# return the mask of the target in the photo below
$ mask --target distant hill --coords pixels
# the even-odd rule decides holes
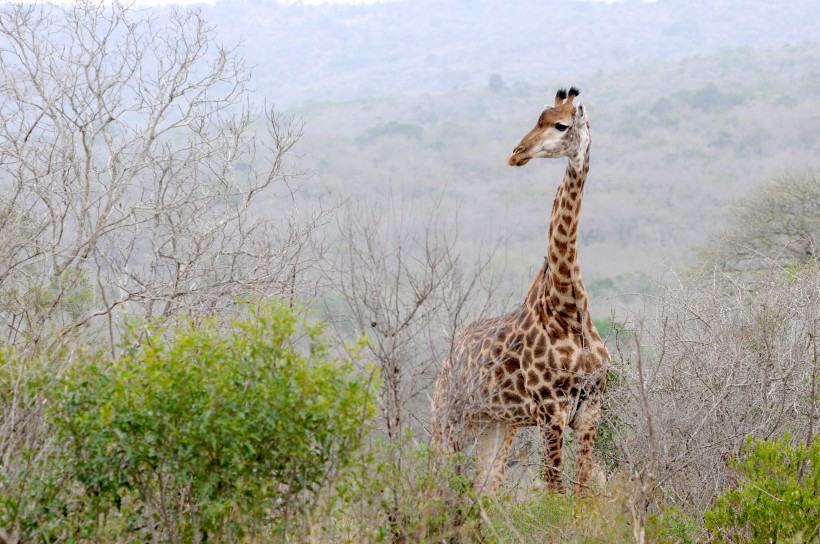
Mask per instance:
[[[243,54],[255,68],[253,84],[270,100],[287,107],[310,100],[345,100],[376,96],[476,89],[486,84],[493,73],[507,82],[562,81],[568,78],[713,53],[743,46],[766,48],[818,40],[819,1],[807,0],[776,2],[765,0],[677,0],[605,2],[555,0],[408,0],[365,5],[285,5],[269,0],[220,0],[214,6],[202,6],[205,17],[216,26],[219,39],[227,44],[243,41]]]
[[[510,236],[506,257],[514,291],[525,289],[546,251],[546,227],[553,195],[565,167],[564,161],[537,160],[520,169],[506,166],[507,155],[534,123],[543,104],[551,102],[557,86],[579,85],[592,122],[592,161],[581,218],[580,255],[584,276],[594,293],[595,312],[606,315],[610,304],[622,303],[607,296],[639,289],[665,258],[681,265],[692,248],[704,242],[722,226],[726,204],[777,173],[820,165],[820,44],[810,44],[765,50],[747,48],[600,75],[585,75],[533,84],[488,84],[476,91],[310,104],[299,110],[308,124],[299,148],[303,165],[312,170],[305,197],[312,202],[398,194],[422,213],[441,195],[447,213],[459,214],[461,252],[468,257],[493,240]]]
[[[201,9],[223,43],[242,41],[242,53],[254,68],[252,85],[271,103],[298,111],[308,123],[299,148],[303,165],[312,171],[304,205],[394,192],[423,213],[439,195],[448,213],[459,214],[461,250],[467,258],[498,238],[509,239],[506,256],[510,292],[525,290],[545,251],[547,215],[564,166],[560,161],[538,161],[518,170],[506,166],[506,157],[560,85],[580,85],[593,122],[592,168],[583,210],[580,239],[582,268],[599,315],[625,300],[608,296],[644,289],[664,259],[679,265],[722,226],[726,204],[775,174],[819,165],[820,59],[816,21],[820,19],[820,3],[811,0],[777,3],[761,0],[677,0],[605,2],[542,0],[409,0],[366,5],[285,5],[263,0],[223,0]]]

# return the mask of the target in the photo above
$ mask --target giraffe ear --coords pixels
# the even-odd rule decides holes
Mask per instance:
[[[585,105],[579,100],[576,104],[576,111],[575,116],[579,123],[586,123],[587,129],[589,126],[589,119],[587,115],[587,111]]]

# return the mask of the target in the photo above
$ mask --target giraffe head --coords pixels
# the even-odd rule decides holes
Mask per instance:
[[[536,124],[523,138],[520,143],[513,151],[509,158],[509,164],[513,166],[522,166],[534,158],[555,158],[565,156],[571,156],[577,153],[584,137],[588,137],[588,130],[589,126],[585,108],[579,100],[575,100],[581,92],[575,87],[571,87],[568,91],[560,88],[556,94],[554,106],[546,106],[540,115]]]

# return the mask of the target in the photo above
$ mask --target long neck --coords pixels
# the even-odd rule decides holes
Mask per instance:
[[[547,258],[549,274],[549,291],[544,295],[549,297],[547,302],[552,310],[561,315],[572,327],[580,330],[588,314],[586,293],[582,281],[578,264],[577,245],[578,226],[584,187],[589,167],[589,155],[590,141],[587,135],[581,141],[576,154],[570,156],[563,181],[557,190],[550,220]]]

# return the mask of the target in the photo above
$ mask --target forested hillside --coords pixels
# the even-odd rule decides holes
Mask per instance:
[[[608,296],[644,289],[664,259],[681,266],[694,247],[703,244],[723,226],[727,204],[783,170],[799,171],[816,164],[820,149],[817,127],[820,123],[820,45],[811,44],[767,50],[743,49],[601,75],[578,75],[571,78],[528,84],[493,81],[480,90],[342,102],[313,103],[298,111],[306,119],[306,131],[298,146],[303,164],[313,172],[306,185],[310,199],[330,204],[345,199],[383,199],[391,192],[423,214],[440,197],[445,214],[458,215],[460,251],[468,255],[504,238],[512,291],[523,292],[546,252],[546,227],[553,195],[563,173],[564,160],[539,160],[517,169],[507,165],[506,158],[559,87],[574,84],[580,88],[592,122],[592,160],[581,219],[580,252],[583,273],[592,291],[596,313],[608,315],[610,306],[624,303]]]
[[[516,0],[508,3],[489,0],[422,0],[385,2],[366,5],[285,5],[265,0],[222,0],[211,6],[203,6],[203,14],[228,45],[242,39],[242,52],[254,69],[254,86],[276,104],[290,106],[309,100],[345,100],[375,96],[476,89],[495,73],[508,82],[547,82],[718,52],[725,49],[746,46],[769,48],[817,39],[818,3],[806,0],[775,4],[764,0],[715,2],[707,0],[645,2],[634,0],[620,2]]]

